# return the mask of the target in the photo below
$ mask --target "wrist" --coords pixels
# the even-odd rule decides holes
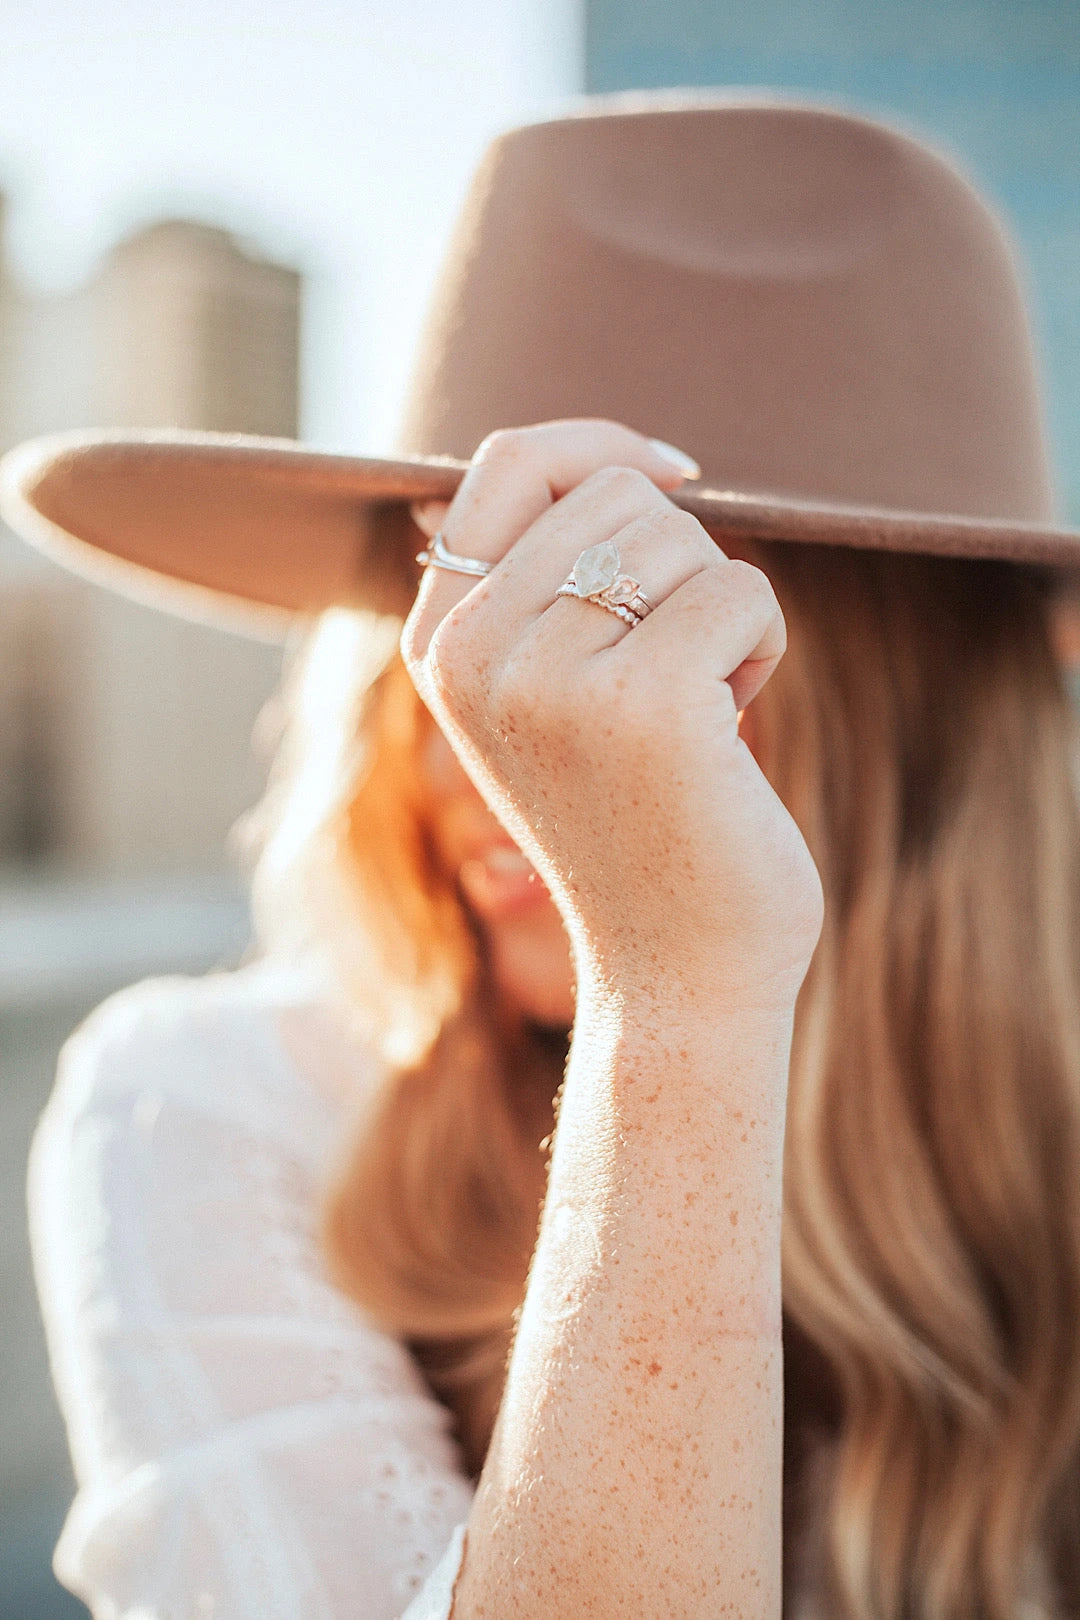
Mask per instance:
[[[791,1030],[790,1010],[678,1016],[652,1001],[590,988],[583,994],[558,1114],[547,1202],[574,1226],[580,1222],[620,1257],[620,1287],[627,1288],[633,1276],[647,1293],[672,1260],[671,1244],[694,1261],[696,1306],[728,1332],[759,1337],[779,1330],[784,1140]]]
[[[791,1029],[798,995],[806,972],[806,963],[792,966],[755,963],[746,957],[736,969],[717,952],[702,951],[699,947],[657,950],[632,942],[628,944],[577,937],[573,941],[578,1019],[584,1014],[611,1019],[659,1017],[665,1023],[673,1019],[706,1033],[720,1026],[764,1034]]]
[[[643,983],[637,975],[589,975],[580,981],[567,1081],[572,1086],[578,1073],[589,1088],[605,1076],[620,1116],[646,1118],[655,1126],[668,1119],[680,1137],[691,1124],[698,1133],[714,1134],[726,1154],[744,1154],[764,1165],[778,1165],[782,1152],[794,1012],[793,999],[772,1001],[732,997],[699,980],[688,983],[661,972]],[[756,1122],[748,1137],[743,1121]]]

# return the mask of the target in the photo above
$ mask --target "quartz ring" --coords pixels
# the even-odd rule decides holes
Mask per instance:
[[[475,577],[486,577],[492,570],[493,564],[483,560],[466,557],[450,551],[446,546],[441,530],[431,538],[428,546],[417,555],[416,561],[425,567],[434,566],[448,571]]]
[[[614,614],[633,628],[655,607],[637,581],[624,572],[618,548],[613,541],[605,541],[586,549],[580,554],[570,574],[556,592],[556,596],[573,596],[596,603]]]

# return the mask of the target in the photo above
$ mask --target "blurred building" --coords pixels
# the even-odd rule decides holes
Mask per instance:
[[[160,972],[197,972],[236,960],[246,947],[249,924],[241,886],[228,871],[227,830],[260,793],[262,768],[251,747],[253,725],[279,677],[280,650],[156,612],[73,577],[0,529],[0,1289],[6,1320],[0,1339],[0,1620],[63,1620],[86,1612],[53,1581],[48,1560],[73,1489],[63,1435],[49,1384],[25,1235],[24,1167],[30,1136],[51,1084],[58,1046],[94,1003],[126,982]],[[300,280],[294,271],[252,255],[225,232],[168,220],[139,231],[114,249],[88,284],[64,296],[32,297],[0,270],[0,449],[32,435],[82,426],[175,426],[296,435]]]
[[[249,741],[256,717],[279,677],[280,651],[202,626],[181,623],[83,582],[37,556],[11,535],[0,533],[0,865],[42,866],[107,877],[221,868],[229,826],[259,793],[261,768]],[[222,230],[169,219],[150,225],[116,246],[88,285],[58,297],[31,296],[0,274],[0,448],[36,434],[82,426],[177,426],[294,436],[297,430],[300,279],[296,271],[255,256]]]

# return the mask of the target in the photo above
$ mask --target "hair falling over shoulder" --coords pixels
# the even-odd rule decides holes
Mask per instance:
[[[809,1541],[820,1612],[840,1620],[1059,1620],[1080,1612],[1080,853],[1075,716],[1049,642],[1049,585],[1038,572],[1009,565],[777,544],[759,551],[789,621],[789,651],[749,712],[755,756],[804,833],[825,882],[826,926],[796,1013],[785,1168],[784,1281],[792,1472],[784,1490],[800,1545]],[[365,1113],[325,1221],[335,1276],[379,1321],[410,1344],[436,1392],[456,1413],[469,1467],[480,1472],[536,1237],[564,1052],[548,1039],[508,1023],[486,983],[482,954],[453,880],[434,860],[415,760],[425,716],[392,647],[395,626],[328,614],[297,674],[277,784],[263,808],[254,894],[264,940],[319,948],[356,1016],[387,1057],[385,1078]]]

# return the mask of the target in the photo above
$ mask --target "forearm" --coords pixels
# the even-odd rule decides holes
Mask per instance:
[[[782,1398],[780,1239],[783,1116],[790,1042],[791,1014],[768,1012],[704,1019],[662,999],[635,996],[632,1006],[603,996],[581,1006],[561,1109],[543,1220],[496,1429],[473,1507],[453,1620],[587,1616],[679,1620],[725,1612],[762,1620],[780,1613]]]

